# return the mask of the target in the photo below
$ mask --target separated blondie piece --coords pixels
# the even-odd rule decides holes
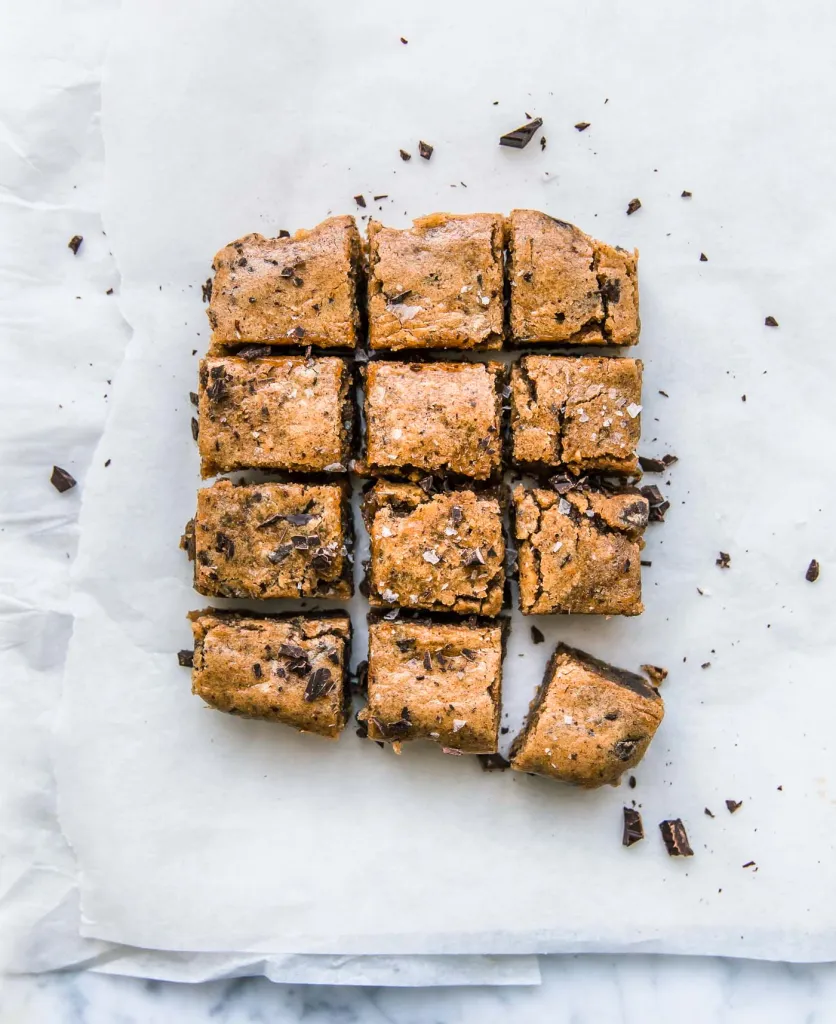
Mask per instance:
[[[343,216],[327,219],[311,230],[301,230],[291,237],[266,238],[258,234],[251,234],[229,244],[216,255],[212,265],[215,272],[208,313],[211,326],[213,351],[249,343],[257,343],[288,347],[354,348],[359,332],[357,289],[362,253],[362,242],[353,217]]]
[[[347,472],[351,453],[353,414],[351,369],[343,359],[329,357],[313,359],[296,356],[248,358],[225,356],[205,358],[201,363],[199,379],[199,445],[202,477],[248,468],[304,473]]]
[[[368,738],[396,743],[414,739],[431,739],[446,749],[468,753],[493,753],[497,751],[501,690],[501,676],[506,620],[480,621],[475,619],[455,624],[421,620],[384,621],[373,614],[369,621],[368,702],[357,718],[367,724]]]
[[[437,213],[415,220],[411,229],[390,229],[373,220],[369,222],[369,278],[368,299],[370,348],[375,349],[500,349],[503,341],[503,268],[504,218],[493,214],[460,215]]]
[[[364,501],[364,514],[371,541],[371,557],[369,571],[369,601],[372,606],[400,605],[409,608],[493,616],[501,611],[504,585],[504,545],[500,501],[493,494],[463,490],[428,495],[420,486],[379,481],[369,490]]]
[[[428,474],[450,475],[484,480],[500,474],[502,460],[501,413],[504,366],[499,363],[415,363],[371,362],[367,366],[365,408],[367,439],[367,469],[374,475],[400,475],[418,479]]]
[[[523,614],[577,613],[637,615],[642,612],[640,555],[643,543],[640,537],[648,522],[649,508],[647,500],[639,492],[609,493],[585,489],[571,490],[562,495],[543,489],[529,489],[517,484],[512,491],[519,564],[520,607]]]
[[[190,614],[195,643],[193,660],[192,691],[217,710],[244,716],[280,722],[302,730],[336,739],[345,726],[350,704],[350,696],[346,681],[351,632],[350,618],[344,613],[263,617],[208,609]]]
[[[574,474],[600,471],[609,473],[632,474],[640,472],[636,451],[640,436],[642,362],[631,359],[571,357],[530,355],[522,357],[513,367],[511,377],[512,404],[511,417],[512,457],[515,464],[528,468],[564,468]]]
[[[609,665],[579,650],[560,644],[548,664],[543,682],[531,703],[525,726],[511,746],[510,765],[513,770],[549,776],[587,788],[596,788],[605,784],[617,785],[623,773],[637,765],[644,755],[664,715],[663,702],[657,691],[641,676]]]
[[[273,483],[234,486],[228,479],[199,490],[196,516],[187,527],[182,543],[194,561],[194,587],[201,595],[237,598],[292,598],[311,597],[347,599],[352,595],[352,576],[349,549],[351,541],[347,501],[349,493],[348,483],[323,484]]]
[[[511,291],[510,322],[513,342],[518,345],[544,343],[567,345],[632,345],[638,342],[640,326],[638,300],[637,267],[638,253],[607,245],[588,236],[574,226],[534,210],[513,210],[508,221],[508,273]]]

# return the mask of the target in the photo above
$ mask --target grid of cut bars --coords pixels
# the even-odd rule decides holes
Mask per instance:
[[[371,607],[367,705],[358,717],[363,734],[382,742],[429,737],[450,753],[497,751],[504,641],[507,555],[515,555],[522,613],[640,614],[641,550],[650,506],[628,479],[638,475],[642,363],[634,359],[565,353],[573,346],[632,346],[639,336],[637,253],[606,245],[543,213],[518,209],[510,214],[429,215],[400,230],[371,221],[365,243],[352,217],[333,217],[311,230],[271,239],[249,234],[216,255],[209,299],[211,346],[200,366],[198,440],[203,478],[248,469],[270,474],[267,481],[234,484],[223,477],[198,492],[197,512],[184,535],[198,593],[223,598],[350,598],[353,586],[349,472],[367,480],[362,506],[372,550],[362,589]],[[307,730],[336,736],[347,721],[349,623],[344,613],[266,616],[195,612],[194,690],[221,710],[282,720]],[[495,352],[511,348],[528,350],[510,364],[449,353]],[[506,552],[502,512],[512,510],[513,546]],[[355,395],[362,383],[364,436],[360,443]],[[502,474],[511,467],[528,479],[505,487]]]

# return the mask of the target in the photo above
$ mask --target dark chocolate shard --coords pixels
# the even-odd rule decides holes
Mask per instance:
[[[177,655],[178,663],[181,667],[193,667],[194,650],[179,650]]]
[[[70,248],[74,255],[78,255],[77,254],[83,242],[83,236],[79,235],[74,235],[68,243],[68,247]]]
[[[715,816],[714,814],[709,808],[705,807],[704,810],[704,814],[710,818],[714,818]]]
[[[642,205],[639,198],[634,198],[629,201],[626,211],[629,216],[634,213],[640,209]]]
[[[512,131],[501,136],[499,141],[499,145],[513,148],[522,149],[526,147],[543,124],[542,118],[536,118],[528,123]]]
[[[199,425],[198,420],[194,417],[192,417],[190,423],[191,429],[191,433],[194,440],[197,441],[199,436]]]
[[[240,349],[237,353],[238,356],[246,360],[251,361],[271,355],[271,350],[270,346],[262,345],[250,345]]]
[[[591,124],[587,122],[579,122],[574,125],[575,129],[580,132],[585,131]]]
[[[628,847],[644,839],[644,833],[642,820],[640,812],[634,808],[623,807],[623,835],[622,842],[624,846]]]
[[[659,828],[669,856],[676,857],[686,857],[693,856],[693,851],[690,846],[685,828],[681,819],[670,819],[660,823]]]
[[[199,402],[199,398],[197,393],[193,392],[189,392],[189,398],[192,405],[198,406]]]
[[[506,771],[510,766],[510,762],[508,761],[498,753],[492,753],[490,754],[481,754],[477,755],[482,770],[486,772],[499,771]]]
[[[403,161],[408,161],[412,158],[410,153],[400,148],[399,152],[400,156]]]
[[[475,548],[473,549],[462,551],[462,564],[467,567],[486,564],[484,556],[479,548]]]
[[[719,551],[719,557],[715,560],[715,564],[723,569],[730,568],[731,556],[728,552]]]
[[[774,316],[768,315],[770,316],[766,316],[765,321],[764,320],[766,326],[775,327],[779,326],[778,322]]]
[[[286,560],[293,551],[293,545],[290,543],[285,543],[276,548],[274,551],[268,554],[268,560],[273,564],[279,564]]]
[[[219,530],[216,535],[216,540],[215,549],[220,553],[224,554],[229,561],[234,557],[235,549],[234,541],[229,536]]]
[[[742,805],[743,801],[736,801],[732,799],[726,799],[725,804],[730,814],[734,814]]]
[[[354,196],[354,200],[359,207],[364,208],[366,207],[366,202],[364,196],[361,194]]]
[[[814,582],[819,578],[820,570],[820,565],[816,559],[812,559],[805,573],[805,579],[809,582]]]
[[[643,471],[653,473],[660,473],[664,472],[666,465],[662,459],[642,456],[639,456],[639,463]]]
[[[50,480],[51,484],[62,494],[76,486],[77,482],[71,474],[62,468],[54,465]]]
[[[664,522],[665,514],[670,507],[670,503],[666,500],[659,489],[656,485],[648,485],[640,488],[641,493],[647,500],[650,506],[649,519],[652,522]]]
[[[307,702],[312,702],[332,692],[336,685],[332,677],[331,671],[324,667],[320,667],[312,673],[307,683],[303,699]]]
[[[534,625],[530,626],[532,642],[536,645],[545,642],[545,637],[541,630],[535,626]]]
[[[419,153],[420,157],[426,160],[430,160],[434,150],[433,146],[423,141],[419,141]]]

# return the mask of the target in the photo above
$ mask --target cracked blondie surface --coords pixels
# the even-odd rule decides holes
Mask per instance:
[[[513,462],[523,467],[564,468],[575,474],[599,471],[624,474],[640,473],[636,452],[641,432],[641,404],[642,362],[634,359],[529,355],[521,358],[513,367],[511,374],[511,433]]]
[[[548,664],[543,681],[530,706],[525,726],[512,743],[510,765],[514,770],[545,775],[588,788],[596,788],[605,784],[617,785],[624,772],[636,766],[644,755],[663,717],[663,702],[657,691],[642,676],[616,668],[581,651],[560,644]]]
[[[368,224],[369,266],[368,303],[369,339],[371,349],[500,349],[503,341],[503,267],[504,219],[501,215],[436,213],[415,220],[409,229],[388,228],[373,219]]]
[[[416,479],[429,473],[487,479],[500,473],[502,460],[501,415],[501,383],[504,379],[504,366],[499,363],[414,363],[372,362],[367,367],[365,404],[368,470],[375,475],[405,475]]]
[[[342,613],[308,616],[259,617],[210,609],[191,613],[194,647],[192,691],[212,707],[228,713],[280,722],[304,731],[336,738],[345,727],[349,703],[345,684],[351,629],[349,617]]]
[[[430,495],[417,485],[379,481],[368,492],[364,501],[364,514],[371,541],[371,558],[369,568],[369,602],[373,607],[398,605],[408,608],[494,616],[502,609],[504,584],[504,543],[500,500],[492,494],[463,489]]]
[[[357,303],[357,288],[362,256],[362,243],[353,216],[329,218],[310,230],[299,230],[293,236],[270,238],[257,234],[249,234],[221,249],[212,261],[215,272],[207,314],[212,328],[212,351],[224,350],[227,346],[255,343],[289,347],[353,348],[359,339],[359,313]]]
[[[642,613],[640,560],[643,543],[641,537],[649,518],[649,503],[639,492],[611,493],[584,489],[570,490],[564,496],[547,489],[527,488],[520,484],[513,487],[514,534],[518,545],[520,608],[523,614],[574,613],[578,614],[635,615]]]
[[[544,343],[567,345],[632,345],[638,342],[640,326],[638,298],[637,267],[638,254],[595,240],[572,225],[534,210],[513,210],[508,220],[508,273],[510,288],[510,323],[512,340],[516,345]]]
[[[402,619],[390,622],[371,616],[369,627],[368,704],[358,717],[367,723],[369,739],[396,742],[417,739],[432,740],[443,747],[468,753],[494,753],[497,749],[500,712],[501,676],[505,622],[469,620],[457,623]]]
[[[197,513],[184,535],[183,545],[194,560],[194,589],[207,596],[247,598],[278,598],[325,597],[347,599],[352,595],[352,576],[349,556],[350,528],[347,509],[348,485],[343,483],[328,484],[274,483],[235,485],[224,479],[198,491]]]

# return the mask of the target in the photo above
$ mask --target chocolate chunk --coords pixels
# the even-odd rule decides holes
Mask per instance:
[[[114,290],[112,287],[107,289],[105,293],[106,295],[110,295],[114,294]]]
[[[317,550],[311,560],[311,564],[314,569],[323,572],[327,571],[333,567],[335,558],[333,553],[325,549]]]
[[[691,198],[692,196],[692,192],[685,190],[683,190],[681,194],[682,199],[683,198]]]
[[[411,154],[401,148],[399,151],[400,156],[403,161],[407,161],[411,160]]]
[[[624,846],[628,847],[643,839],[644,835],[642,819],[639,811],[633,808],[623,807],[623,835],[622,842]]]
[[[430,159],[435,148],[423,141],[419,141],[419,156],[428,161]]]
[[[715,564],[720,567],[725,569],[730,567],[731,557],[729,553],[719,551],[719,557],[715,560]]]
[[[286,543],[281,545],[272,552],[268,553],[268,560],[273,564],[279,564],[285,560],[293,552],[293,545],[290,543]]]
[[[539,129],[542,127],[543,122],[542,118],[536,118],[528,123],[512,131],[501,136],[499,141],[500,145],[513,148],[521,149],[526,147]]]
[[[290,237],[290,232],[284,229],[280,229],[277,236],[279,238],[285,238]]]
[[[423,658],[423,665],[426,671],[432,671],[432,665],[431,656],[429,652],[425,651]]]
[[[700,253],[699,260],[699,261],[703,262],[707,262],[708,258],[704,253]]]
[[[67,471],[57,466],[53,466],[53,470],[50,479],[51,484],[62,494],[76,486],[77,482]]]
[[[198,440],[199,432],[199,425],[198,420],[193,416],[190,421],[191,431],[193,439],[196,441]]]
[[[402,37],[400,37],[400,39],[401,43],[405,45],[408,44],[408,40],[406,38]]]
[[[687,834],[681,819],[674,819],[661,822],[659,828],[669,856],[676,857],[684,857],[693,856],[693,851],[689,844]]]
[[[453,524],[457,525],[462,522],[463,516],[463,512],[461,506],[452,506],[451,513],[450,517]]]
[[[405,653],[414,650],[416,642],[414,638],[396,639],[395,644],[399,651]]]
[[[380,201],[384,199],[388,198],[388,194],[382,194],[378,195],[374,195],[373,197],[375,201]]]
[[[401,303],[413,293],[409,289],[391,296],[387,296],[387,303],[390,305],[396,305]]]
[[[805,573],[805,579],[809,582],[814,582],[819,578],[820,566],[816,559],[812,559]]]
[[[304,328],[298,325],[289,331],[289,335],[297,339],[300,339],[304,337],[306,332]]]
[[[358,663],[355,674],[352,680],[352,686],[355,692],[362,694],[367,693],[368,687],[368,661],[364,660]],[[362,724],[365,726],[365,722]]]
[[[304,526],[311,522],[313,519],[318,518],[314,515],[309,513],[291,513],[293,514],[288,514],[283,517],[290,525],[297,526]]]
[[[216,535],[216,541],[215,550],[225,555],[228,561],[234,556],[235,548],[234,541],[223,532],[218,531]]]
[[[638,740],[625,739],[619,740],[613,745],[613,753],[620,761],[627,761],[631,759],[640,741]]]
[[[68,246],[72,251],[74,255],[77,255],[83,241],[83,236],[79,235],[74,235],[68,243]]]
[[[742,805],[743,801],[736,801],[732,799],[726,799],[725,804],[730,814],[734,814]]]
[[[634,213],[641,208],[642,205],[640,199],[634,197],[628,204],[626,212],[629,216]]]
[[[635,775],[630,775],[628,781],[628,786],[632,789],[636,788],[637,781]]]
[[[574,126],[577,131],[582,132],[586,130],[591,124],[587,122],[580,122],[574,125]]]
[[[256,360],[271,355],[271,350],[270,346],[262,345],[249,345],[237,351],[236,355],[241,358],[250,361]]]
[[[653,473],[660,473],[664,472],[666,465],[662,459],[660,459],[649,457],[639,456],[639,463],[643,471]]]
[[[420,479],[418,482],[419,487],[429,496],[434,491],[434,481],[432,476],[428,475]]]
[[[304,649],[297,645],[290,643],[282,643],[279,648],[279,654],[284,657],[294,660],[298,660],[307,658],[307,655]]]
[[[178,663],[181,667],[193,667],[193,663],[194,651],[190,649],[188,650],[181,650],[177,653]]]
[[[357,205],[362,208],[366,208],[366,202],[364,197],[361,193],[360,195],[355,195],[354,198]]]
[[[510,763],[498,753],[493,753],[489,754],[478,754],[477,756],[482,770],[486,772],[499,771],[505,771],[510,767]]]
[[[261,664],[256,662],[252,666],[252,672],[253,676],[257,679],[261,679],[263,676],[263,672]]]
[[[577,485],[577,480],[565,473],[556,474],[549,478],[548,483],[558,494],[563,495],[574,489]]]
[[[647,485],[640,489],[641,493],[647,500],[650,506],[649,521],[664,522],[665,514],[670,507],[670,503],[666,500],[656,485]]]
[[[189,398],[192,405],[198,406],[199,402],[199,397],[197,393],[193,392],[189,392]]]
[[[649,679],[652,685],[657,689],[664,681],[668,674],[668,670],[662,667],[644,664],[640,666],[642,671]]]
[[[535,645],[545,642],[545,636],[536,626],[532,625],[531,628],[531,635],[532,641]]]
[[[752,867],[756,865],[756,861],[750,860],[742,865],[743,868],[747,868]]]
[[[461,655],[467,660],[471,662],[476,661],[476,656],[475,652],[467,648],[462,648]]]
[[[462,551],[462,564],[466,567],[485,564],[484,556],[479,548]]]
[[[335,686],[331,671],[324,667],[320,667],[313,672],[310,677],[307,684],[304,695],[305,702],[312,702],[331,692]]]
[[[194,519],[190,519],[185,526],[183,534],[180,539],[180,548],[186,552],[190,561],[195,561],[195,524]],[[202,555],[208,557],[206,552],[202,551]]]
[[[768,315],[770,316],[766,316],[765,321],[764,320],[766,326],[774,327],[778,327],[779,325],[777,321],[774,316]]]

